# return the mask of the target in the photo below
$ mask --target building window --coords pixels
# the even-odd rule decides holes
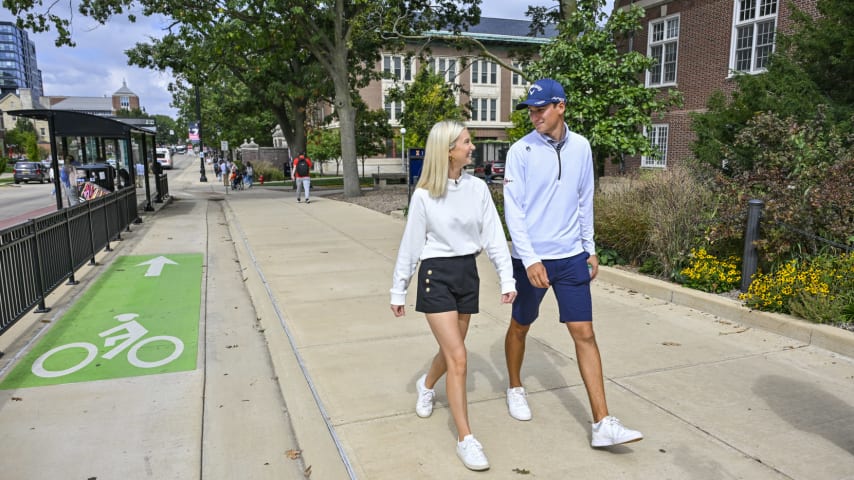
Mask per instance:
[[[659,152],[651,157],[643,156],[641,162],[641,167],[656,168],[666,168],[667,149],[669,126],[665,124],[655,124],[648,128],[645,128],[644,133],[649,140],[652,147]]]
[[[397,81],[412,81],[412,64],[411,60],[405,57],[396,55],[383,55],[383,73],[391,75],[391,78]]]
[[[527,86],[528,82],[519,74],[515,72],[512,72],[511,79],[511,84],[514,86]],[[512,66],[520,70],[524,70],[528,66],[528,62],[513,62]]]
[[[121,96],[120,99],[120,105],[122,109],[129,110],[130,108],[130,98],[127,96]]]
[[[777,15],[777,0],[735,0],[734,17],[734,27],[732,37],[732,48],[730,65],[731,69],[739,72],[752,73],[764,71],[774,47]]]
[[[496,63],[486,60],[476,60],[471,65],[471,84],[483,84],[498,85],[498,67]]]
[[[482,122],[496,122],[498,115],[498,103],[496,98],[481,98],[473,97],[471,100],[471,121]]]
[[[431,58],[428,63],[430,70],[435,73],[444,77],[445,81],[448,83],[455,83],[457,74],[456,72],[457,64],[457,60],[453,58],[441,57]]]
[[[647,86],[671,85],[676,83],[677,58],[680,16],[674,16],[651,22],[649,28],[649,36],[648,55],[656,61],[655,65],[648,70]]]
[[[389,120],[392,121],[400,121],[404,105],[402,101],[391,101],[385,98],[384,103],[384,107]]]

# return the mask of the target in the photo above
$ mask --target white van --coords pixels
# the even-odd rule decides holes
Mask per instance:
[[[173,163],[171,153],[168,148],[156,148],[156,159],[161,165],[163,169],[172,169]]]

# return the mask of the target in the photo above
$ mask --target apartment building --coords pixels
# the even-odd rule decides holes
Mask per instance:
[[[691,127],[691,113],[706,111],[707,100],[717,90],[729,95],[735,87],[733,79],[736,74],[762,74],[775,47],[777,31],[791,31],[790,0],[616,0],[615,8],[643,7],[646,11],[642,30],[620,44],[621,51],[637,51],[657,59],[657,64],[645,74],[644,83],[649,88],[680,90],[684,98],[682,106],[653,119],[653,126],[645,132],[651,142],[661,153],[653,157],[628,157],[624,159],[627,172],[643,168],[666,168],[679,163],[692,156],[691,145],[696,138]],[[800,9],[816,15],[816,0],[791,0]],[[606,165],[606,174],[616,173],[617,165]]]
[[[14,22],[0,21],[0,98],[9,93],[15,93],[20,89],[26,88],[32,90],[36,99],[43,94],[42,74],[37,64],[35,43],[29,37],[27,32],[17,27]]]

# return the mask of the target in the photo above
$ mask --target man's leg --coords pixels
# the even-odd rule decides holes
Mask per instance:
[[[509,388],[521,387],[521,369],[524,358],[526,338],[530,325],[520,325],[515,319],[511,318],[510,324],[506,333],[505,340],[505,356],[508,374]]]
[[[605,394],[601,359],[591,321],[579,321],[575,322],[565,322],[574,343],[580,372],[586,388],[594,422],[598,422],[608,415],[608,411]]]
[[[305,191],[305,197],[306,203],[310,203],[310,177],[306,177],[303,181],[304,182],[303,186]]]
[[[296,197],[298,201],[298,202],[302,200],[300,200],[300,192],[302,185],[302,178],[296,178],[294,179],[294,183],[296,191]]]

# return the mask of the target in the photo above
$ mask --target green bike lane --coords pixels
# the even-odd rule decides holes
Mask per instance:
[[[0,390],[32,387],[186,371],[195,369],[198,355],[199,314],[204,257],[200,254],[181,254],[119,255],[90,288],[59,318],[57,322],[16,365],[0,384]]]

